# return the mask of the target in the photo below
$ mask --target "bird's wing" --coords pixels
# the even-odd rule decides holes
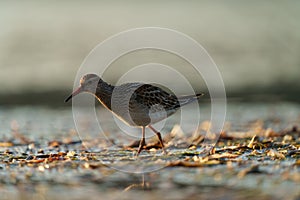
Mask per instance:
[[[155,105],[160,105],[167,111],[176,109],[180,107],[179,101],[175,95],[171,94],[156,86],[148,84],[143,84],[138,88],[136,89],[131,98],[133,100],[138,103],[146,106],[150,108]]]

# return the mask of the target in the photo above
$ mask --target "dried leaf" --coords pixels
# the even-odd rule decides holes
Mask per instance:
[[[10,147],[14,145],[12,142],[0,142],[0,147]]]
[[[192,162],[177,160],[179,161],[174,161],[167,163],[167,165],[165,166],[170,167],[180,166],[187,167],[203,167],[204,165],[204,164],[197,162]]]
[[[239,177],[237,178],[242,178],[246,175],[250,173],[261,173],[261,171],[259,169],[259,165],[254,165],[250,166],[250,167],[243,170],[239,172],[237,176]]]
[[[253,148],[253,144],[256,137],[256,135],[254,135],[251,140],[247,146],[247,147],[252,148]]]
[[[49,147],[59,147],[62,143],[58,141],[54,140],[55,141],[50,141],[48,144]]]
[[[226,153],[218,154],[214,154],[209,156],[210,159],[214,159],[227,158],[235,158],[239,156],[240,156],[240,155],[228,153],[229,152],[224,152]]]
[[[270,149],[267,153],[267,156],[274,157],[272,158],[279,159],[285,159],[285,158],[284,154],[281,153],[274,149]]]

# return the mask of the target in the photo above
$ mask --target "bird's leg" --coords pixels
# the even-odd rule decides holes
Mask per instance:
[[[156,134],[159,140],[162,147],[164,153],[166,154],[166,150],[165,150],[162,138],[160,132],[159,132],[150,125],[148,127]]]
[[[137,154],[136,156],[138,156],[142,150],[142,149],[146,143],[145,142],[145,128],[143,125],[142,130],[142,139],[141,139]]]

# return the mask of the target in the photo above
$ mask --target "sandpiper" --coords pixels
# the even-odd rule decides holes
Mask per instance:
[[[173,94],[171,94],[156,86],[149,84],[141,83],[137,82],[133,83],[126,83],[119,86],[114,86],[109,84],[104,81],[96,74],[85,74],[80,80],[80,86],[64,101],[67,102],[73,97],[82,92],[90,93],[96,97],[104,107],[108,109],[120,119],[130,126],[141,127],[142,129],[142,135],[137,154],[138,157],[145,144],[145,128],[148,127],[157,135],[164,153],[165,151],[163,141],[160,132],[153,128],[152,124],[160,121],[175,113],[179,108],[196,100],[204,94],[189,95],[177,97]]]

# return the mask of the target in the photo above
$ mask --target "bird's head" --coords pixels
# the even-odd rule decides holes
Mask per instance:
[[[86,92],[95,93],[96,89],[98,84],[101,79],[98,75],[94,74],[85,74],[80,80],[80,86],[67,98],[66,98],[65,102],[67,102],[73,97],[81,93],[82,92]]]

